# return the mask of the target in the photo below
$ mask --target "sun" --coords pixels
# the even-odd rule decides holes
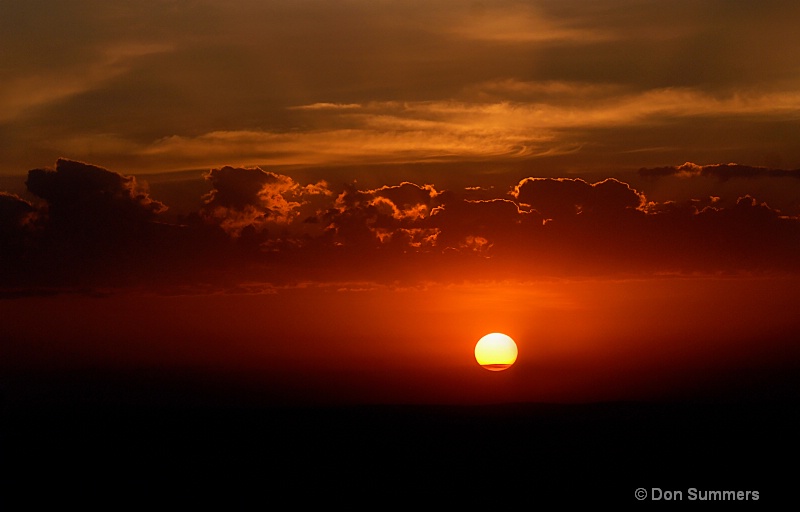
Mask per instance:
[[[511,337],[501,333],[491,333],[482,337],[477,343],[475,347],[475,358],[480,365],[490,371],[500,371],[508,369],[516,361],[518,353],[517,345]]]

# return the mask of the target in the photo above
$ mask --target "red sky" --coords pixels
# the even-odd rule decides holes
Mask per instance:
[[[265,294],[230,294],[173,296],[118,293],[110,297],[68,296],[17,299],[5,302],[4,338],[14,342],[5,347],[5,365],[46,375],[62,372],[117,372],[121,381],[173,376],[173,385],[185,379],[186,386],[231,387],[246,396],[284,403],[483,403],[521,401],[579,401],[758,397],[764,393],[786,393],[787,379],[796,369],[798,324],[785,300],[796,291],[799,280],[707,278],[679,279],[583,280],[511,284],[502,283],[402,289],[380,288],[346,291],[330,287],[293,288]],[[520,356],[514,367],[502,373],[488,372],[477,365],[471,352],[480,335],[497,330],[510,334],[518,341]]]
[[[15,379],[105,372],[135,381],[154,371],[160,378],[215,383],[276,401],[441,403],[622,400],[789,392],[796,373],[800,327],[792,307],[797,294],[800,233],[799,72],[791,27],[799,8],[787,2],[515,2],[228,2],[41,2],[0,7],[0,302],[3,369]],[[520,345],[520,360],[507,372],[486,372],[475,363],[471,351],[479,338],[492,330],[510,334]]]

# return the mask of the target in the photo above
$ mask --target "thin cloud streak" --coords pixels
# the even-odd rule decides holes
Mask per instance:
[[[570,42],[586,44],[617,39],[619,36],[607,30],[573,27],[556,19],[548,18],[529,5],[517,4],[503,7],[486,7],[482,5],[475,7],[469,12],[455,16],[443,25],[445,32],[460,38],[509,43],[543,43],[550,42],[563,43]]]
[[[310,165],[372,163],[453,158],[517,158],[572,153],[590,141],[578,132],[607,127],[631,127],[693,117],[720,118],[729,117],[740,118],[779,117],[800,119],[800,93],[736,94],[720,98],[694,90],[670,88],[603,99],[596,102],[549,104],[526,102],[500,102],[484,103],[460,101],[422,102],[372,102],[364,105],[323,103],[297,106],[292,109],[314,113],[305,121],[329,127],[290,132],[228,131],[213,132],[194,137],[176,135],[159,140],[139,151],[140,156],[167,161],[183,161],[198,165],[234,160],[237,155],[247,154],[250,162]],[[566,87],[554,89],[570,91],[570,87]]]
[[[117,44],[98,51],[99,55],[90,60],[62,70],[47,70],[14,77],[0,81],[0,122],[9,122],[23,115],[28,110],[40,107],[100,88],[110,80],[127,75],[131,70],[136,60],[143,57],[174,51],[174,46],[170,44],[129,42]]]

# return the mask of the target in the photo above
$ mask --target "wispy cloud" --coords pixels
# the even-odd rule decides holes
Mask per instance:
[[[617,37],[612,33],[601,29],[576,27],[545,16],[530,5],[523,4],[498,7],[477,7],[465,13],[460,13],[443,29],[448,33],[461,38],[512,43],[559,42],[567,41],[585,43],[609,40]]]
[[[295,110],[306,110],[310,111],[317,110],[343,110],[360,109],[362,105],[355,103],[347,103],[347,104],[323,102],[315,103],[314,104],[297,106],[288,108]]]
[[[471,102],[467,101],[373,102],[362,104],[317,103],[291,107],[309,114],[304,120],[310,127],[286,132],[249,130],[217,131],[197,136],[174,135],[157,141],[140,150],[141,156],[177,161],[190,161],[195,164],[213,164],[222,161],[237,161],[247,154],[248,163],[258,162],[282,164],[334,164],[362,162],[420,161],[447,158],[515,158],[576,152],[586,141],[576,134],[583,130],[643,125],[691,117],[772,116],[800,117],[800,93],[792,91],[762,94],[741,93],[720,97],[689,88],[666,88],[626,94],[609,94],[610,88],[585,86],[597,96],[595,101],[584,100],[584,88],[573,84],[511,84],[516,89],[528,91],[550,91],[563,97],[558,101],[543,103],[532,101]]]
[[[214,132],[195,137],[173,136],[158,141],[140,151],[141,156],[155,158],[162,162],[188,162],[199,165],[222,161],[241,161],[243,153],[247,155],[245,163],[258,162],[287,165],[358,164],[401,161],[410,162],[450,158],[476,158],[512,156],[532,153],[537,145],[533,134],[494,133],[490,130],[472,130],[462,127],[457,130],[448,132],[444,124],[424,120],[381,118],[371,117],[363,128],[284,133],[247,131]]]
[[[459,0],[387,2],[377,9],[372,2],[236,2],[235,7],[197,0],[179,6],[168,3],[71,3],[43,0],[54,14],[43,18],[40,9],[21,4],[1,19],[0,44],[10,57],[0,68],[0,164],[20,172],[63,155],[141,171],[270,163],[310,165],[570,155],[570,165],[594,167],[599,157],[612,166],[636,151],[658,149],[658,157],[634,165],[672,165],[686,160],[739,161],[763,147],[785,165],[796,166],[797,149],[789,137],[773,137],[800,124],[800,97],[790,21],[796,19],[797,7],[790,3],[743,4],[722,13],[717,2],[630,2],[621,0],[540,2],[517,0],[465,2]],[[723,137],[694,122],[698,118],[722,120],[734,118],[748,129]],[[693,145],[703,145],[706,153],[680,154]]]
[[[29,109],[59,101],[98,88],[110,80],[129,72],[136,59],[150,55],[169,52],[174,49],[173,45],[162,43],[150,43],[128,42],[117,44],[98,50],[96,55],[87,62],[77,62],[65,69],[48,69],[15,76],[8,80],[0,80],[0,122],[7,122],[16,118]]]

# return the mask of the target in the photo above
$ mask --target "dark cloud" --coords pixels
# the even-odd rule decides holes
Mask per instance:
[[[33,243],[39,218],[38,211],[33,205],[15,195],[0,191],[0,280],[7,281],[13,277],[13,271],[23,264]]]
[[[781,212],[750,196],[745,196],[738,199],[734,205],[728,207],[706,206],[694,216],[686,218],[660,218],[666,225],[661,229],[678,244],[670,251],[666,246],[669,239],[665,238],[663,251],[673,260],[669,263],[678,268],[680,252],[695,263],[697,267],[707,271],[720,270],[754,272],[763,271],[796,272],[797,268],[794,256],[800,248],[800,223],[797,218],[784,217]]]
[[[581,179],[525,178],[515,187],[511,194],[518,202],[529,206],[548,218],[557,220],[582,215],[618,213],[638,208],[642,205],[643,196],[627,184],[614,179],[607,179],[594,184],[590,184]]]
[[[37,210],[32,204],[16,195],[0,191],[0,234],[9,235],[18,231],[23,230],[32,225],[36,216]]]
[[[283,228],[290,224],[311,224],[318,206],[323,207],[318,199],[332,195],[324,181],[302,187],[290,177],[257,168],[235,168],[230,166],[212,170],[205,176],[213,188],[204,198],[203,213],[207,218],[216,222],[227,232],[238,237],[245,228],[261,232],[269,227],[281,226]]]
[[[269,173],[257,168],[236,168],[227,166],[220,169],[212,169],[205,178],[212,184],[213,189],[206,197],[206,204],[211,207],[235,208],[242,209],[248,206],[255,206],[260,205],[261,200],[259,195],[263,187],[269,183],[275,183],[279,181],[279,177],[273,173]]]
[[[199,237],[196,229],[167,224],[161,219],[166,206],[150,197],[133,176],[127,176],[90,164],[60,158],[53,169],[42,168],[29,171],[26,183],[29,192],[42,200],[39,206],[12,199],[10,208],[3,207],[3,225],[14,219],[36,219],[35,229],[22,230],[23,240],[15,245],[16,263],[10,271],[7,283],[27,283],[39,286],[112,286],[160,279],[174,271],[179,257],[189,256],[199,248],[210,254],[206,240],[214,240],[214,233],[207,229]]]
[[[725,164],[699,165],[689,162],[681,165],[651,168],[642,168],[638,171],[640,176],[651,178],[674,176],[687,178],[695,176],[712,177],[725,181],[736,178],[800,178],[800,169],[790,170],[742,165],[731,163]]]
[[[485,254],[501,251],[512,251],[525,243],[526,237],[531,237],[532,230],[542,226],[542,217],[538,213],[521,210],[517,203],[507,199],[475,200],[455,198],[434,209],[428,223],[439,231],[437,246],[442,249],[452,249],[460,251],[472,251]]]
[[[638,173],[640,179],[638,186],[646,190],[649,200],[665,203],[671,201],[683,202],[712,196],[716,198],[715,207],[733,208],[740,197],[751,195],[768,204],[788,216],[800,216],[800,203],[796,191],[800,170],[792,170],[773,167],[764,167],[741,165],[732,163],[722,164],[700,165],[690,162],[677,166],[641,168]]]
[[[20,287],[94,287],[154,283],[209,287],[248,282],[278,283],[339,279],[381,281],[451,279],[466,275],[491,279],[548,275],[594,275],[666,272],[796,272],[795,255],[800,249],[800,221],[748,194],[726,202],[716,196],[678,201],[652,201],[623,181],[608,179],[591,184],[581,179],[524,178],[506,195],[497,187],[494,198],[474,199],[474,190],[445,191],[409,182],[361,190],[355,182],[333,191],[325,182],[303,185],[291,177],[259,169],[226,167],[210,171],[206,177],[213,188],[195,213],[167,221],[162,213],[166,206],[150,198],[131,178],[88,164],[59,159],[54,170],[38,169],[29,172],[28,190],[43,201],[38,205],[6,193],[0,195],[0,236],[3,242],[3,285],[17,295]]]
[[[83,229],[88,226],[117,228],[120,223],[150,221],[155,219],[157,215],[166,209],[165,205],[150,198],[148,194],[139,188],[134,177],[119,174],[94,165],[59,158],[54,169],[36,169],[29,171],[26,183],[29,191],[47,202],[49,215],[52,222],[69,225],[80,224]]]
[[[90,164],[60,158],[53,169],[42,168],[29,171],[26,183],[29,192],[44,201],[41,211],[41,230],[35,237],[35,251],[31,249],[24,271],[37,280],[76,283],[84,279],[101,281],[134,278],[134,269],[155,265],[158,258],[160,241],[171,239],[164,231],[172,229],[160,222],[160,214],[167,209],[164,204],[151,198],[132,176],[127,176]]]
[[[646,205],[644,209],[648,214],[653,216],[662,215],[675,218],[690,218],[698,214],[706,208],[713,208],[719,205],[719,197],[712,196],[705,199],[692,199],[684,201],[669,201],[662,203],[651,202]]]
[[[333,205],[323,215],[327,235],[332,238],[334,244],[365,246],[372,246],[380,244],[381,240],[388,240],[392,231],[400,228],[400,221],[395,217],[396,207],[388,198],[378,198],[371,192],[358,190],[355,185],[346,185],[342,192],[338,195]]]
[[[386,186],[370,190],[359,190],[355,184],[347,185],[324,215],[324,219],[327,223],[329,235],[333,236],[337,243],[348,244],[401,246],[407,244],[417,247],[431,244],[434,233],[427,231],[422,221],[430,216],[432,208],[438,204],[439,192],[431,185],[420,186],[409,182],[404,182],[396,186]]]

